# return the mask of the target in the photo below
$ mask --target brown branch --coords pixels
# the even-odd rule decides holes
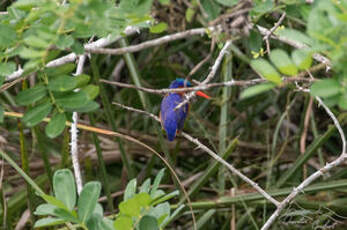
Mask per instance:
[[[284,12],[278,21],[279,22],[276,22],[274,26],[270,29],[264,37],[263,40],[265,40],[266,44],[266,48],[269,55],[270,53],[270,49],[269,38],[273,33],[280,25],[283,21],[286,15],[286,12]]]

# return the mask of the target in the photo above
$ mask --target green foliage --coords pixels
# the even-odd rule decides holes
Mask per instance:
[[[54,197],[44,194],[40,195],[47,203],[39,205],[36,209],[34,214],[43,217],[34,223],[35,228],[59,225],[66,223],[72,223],[90,230],[107,229],[112,230],[125,229],[163,229],[170,219],[170,206],[167,201],[178,195],[178,190],[168,194],[158,188],[161,180],[164,174],[164,169],[160,171],[156,177],[152,186],[149,179],[141,187],[139,193],[136,192],[137,188],[137,184],[136,179],[131,180],[126,187],[124,194],[124,200],[119,205],[119,213],[114,222],[104,217],[102,206],[97,201],[100,195],[101,190],[101,186],[99,182],[89,182],[85,184],[77,200],[77,195],[74,177],[71,171],[67,169],[61,169],[56,171],[53,177],[53,183]]]
[[[71,1],[67,4],[63,5],[56,1],[46,0],[16,1],[7,8],[9,13],[1,16],[0,31],[0,49],[1,53],[0,58],[0,86],[5,77],[15,71],[16,67],[15,63],[7,60],[17,55],[24,60],[24,71],[37,71],[39,76],[37,84],[29,89],[19,92],[15,101],[20,105],[28,107],[23,119],[24,123],[31,127],[37,125],[47,116],[52,115],[52,119],[46,130],[46,134],[51,138],[59,136],[63,130],[62,126],[65,122],[67,116],[66,112],[74,111],[91,112],[96,110],[100,106],[94,101],[99,93],[99,88],[89,83],[91,78],[86,75],[72,76],[75,68],[75,64],[67,64],[58,67],[44,68],[47,63],[62,52],[71,49],[77,53],[83,53],[84,50],[80,40],[94,36],[101,37],[109,36],[114,37],[120,35],[127,26],[148,27],[151,20],[149,14],[152,0],[133,1],[121,0],[118,6],[112,1],[89,0]],[[165,31],[167,26],[165,23],[160,23],[151,29],[152,32],[159,33]],[[73,91],[78,88],[83,88],[78,92]]]
[[[178,191],[175,191],[169,194],[165,194],[163,190],[157,189],[164,175],[164,168],[157,175],[151,187],[150,179],[147,179],[140,188],[139,193],[136,193],[136,179],[134,179],[128,183],[124,193],[124,201],[119,204],[120,213],[114,223],[115,229],[134,229],[138,227],[140,229],[163,229],[170,219],[170,206],[167,201],[178,195]]]
[[[254,70],[260,74],[266,79],[276,84],[280,84],[282,81],[280,76],[276,69],[272,67],[272,66],[269,62],[264,59],[260,58],[260,59],[253,60],[251,61],[251,65]]]

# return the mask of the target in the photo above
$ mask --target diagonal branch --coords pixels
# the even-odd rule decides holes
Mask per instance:
[[[230,40],[228,40],[225,44],[218,56],[214,64],[211,69],[210,73],[209,73],[204,81],[202,81],[200,85],[205,85],[211,81],[215,75],[223,59],[224,55],[226,55],[228,52],[230,45],[231,47],[232,41]],[[183,106],[189,102],[195,95],[196,92],[194,91],[192,92],[190,92],[186,97],[184,101],[177,105],[175,109],[177,109]]]
[[[202,149],[206,152],[212,157],[219,162],[224,165],[232,172],[237,175],[243,180],[250,185],[276,206],[278,206],[280,203],[265,191],[256,183],[243,174],[233,166],[227,162],[222,158],[215,153],[206,146],[201,143],[198,139],[194,138],[188,134],[184,132],[181,132],[182,136],[186,138],[188,140],[196,145],[197,145],[197,147]],[[117,103],[118,102],[113,102],[113,104],[118,106],[124,109],[135,112],[143,114],[150,117],[155,120],[159,122],[161,122],[160,121],[159,117],[149,112],[137,109]]]

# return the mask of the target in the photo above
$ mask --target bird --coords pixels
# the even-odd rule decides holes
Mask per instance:
[[[184,92],[172,92],[165,95],[161,103],[159,118],[160,118],[162,128],[166,131],[167,137],[169,141],[173,141],[178,133],[183,129],[184,123],[188,113],[189,109],[189,105],[188,103],[181,107],[177,109],[175,109],[177,105],[184,101]],[[172,81],[169,87],[171,89],[189,87],[193,86],[191,83],[183,78],[176,78],[176,80]],[[210,96],[200,91],[196,91],[196,95],[203,97],[210,100]]]

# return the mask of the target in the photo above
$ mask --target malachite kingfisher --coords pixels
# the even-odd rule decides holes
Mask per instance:
[[[162,101],[160,111],[160,118],[162,127],[166,131],[168,140],[173,141],[177,133],[183,129],[185,119],[189,110],[189,105],[188,103],[181,107],[177,109],[175,109],[177,105],[184,101],[184,92],[175,92],[166,94]],[[169,87],[171,89],[187,87],[191,87],[192,85],[190,82],[182,78],[177,78],[176,80],[172,81]],[[210,100],[210,97],[201,91],[196,91],[196,95],[203,97]]]

